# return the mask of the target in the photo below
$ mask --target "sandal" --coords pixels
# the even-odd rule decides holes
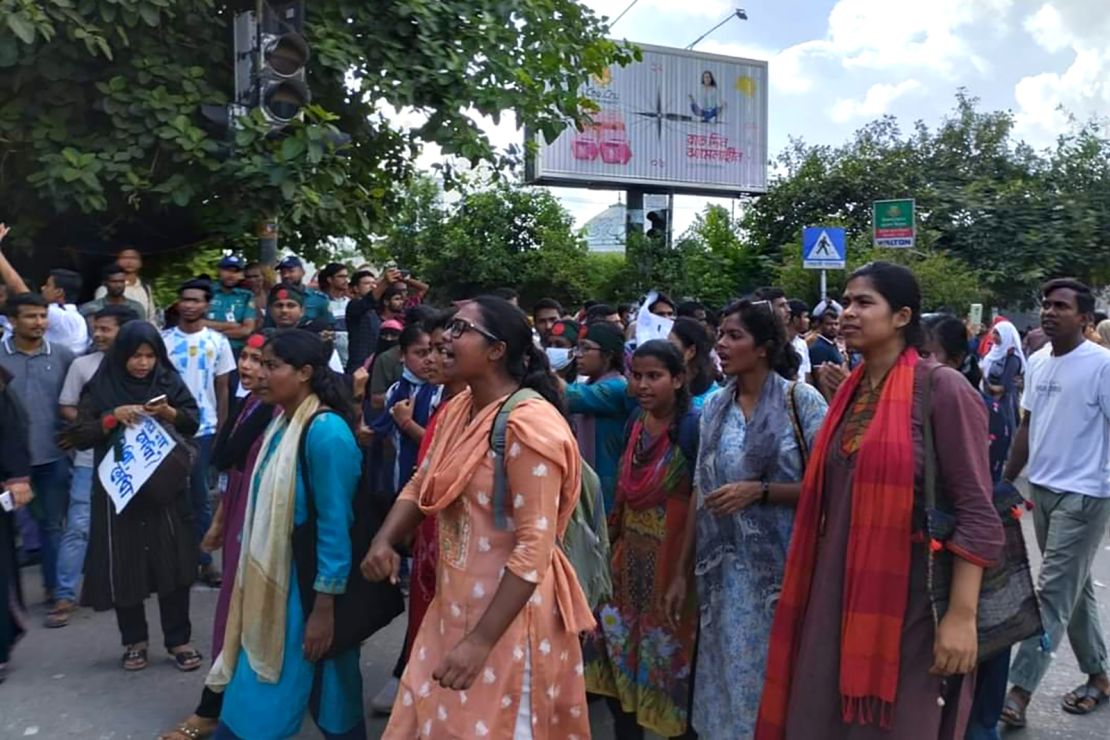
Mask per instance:
[[[1085,715],[1093,712],[1110,699],[1110,694],[1105,693],[1093,684],[1087,683],[1064,695],[1061,706],[1064,711],[1075,715]]]
[[[1025,728],[1027,724],[1026,714],[1031,698],[1022,703],[1011,690],[1007,695],[1004,704],[1000,719],[1000,722],[1011,728],[1018,729]]]
[[[202,665],[203,657],[200,652],[191,648],[176,651],[170,650],[170,655],[178,669],[183,672],[190,672],[199,668]]]
[[[207,729],[195,726],[186,721],[180,724],[171,732],[160,736],[160,740],[178,740],[183,737],[187,740],[205,740],[214,734],[218,722],[213,721],[212,727]]]
[[[145,669],[148,665],[147,648],[134,646],[128,646],[122,657],[121,662],[122,668],[126,671],[137,671]]]

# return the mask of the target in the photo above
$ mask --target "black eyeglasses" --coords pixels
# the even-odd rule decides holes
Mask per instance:
[[[448,326],[448,331],[451,337],[455,339],[461,338],[467,331],[474,331],[482,336],[489,341],[495,343],[503,341],[500,338],[487,330],[465,319],[459,318],[455,318]]]

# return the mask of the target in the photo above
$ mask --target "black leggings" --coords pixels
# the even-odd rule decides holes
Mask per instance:
[[[189,617],[189,604],[190,590],[188,586],[158,598],[160,617],[165,647],[172,649],[189,643],[191,638],[191,625]],[[145,613],[145,602],[133,606],[125,607],[117,606],[115,611],[123,645],[127,646],[147,642],[149,637],[148,629]]]
[[[199,717],[212,720],[218,720],[221,714],[224,694],[214,692],[206,686],[203,690],[201,700],[194,713]]]

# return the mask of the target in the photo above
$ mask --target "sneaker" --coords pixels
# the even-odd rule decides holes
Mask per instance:
[[[76,611],[77,607],[74,602],[64,599],[60,599],[55,602],[53,607],[44,620],[44,626],[48,628],[61,628],[67,626],[71,615]]]
[[[399,690],[399,680],[394,677],[390,677],[379,692],[372,698],[370,704],[371,708],[375,713],[382,714],[390,714]]]

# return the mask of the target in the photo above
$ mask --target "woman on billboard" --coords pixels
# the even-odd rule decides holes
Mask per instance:
[[[701,84],[701,90],[699,96],[689,95],[691,111],[705,123],[715,122],[718,116],[725,109],[712,71],[707,70],[702,73]]]

